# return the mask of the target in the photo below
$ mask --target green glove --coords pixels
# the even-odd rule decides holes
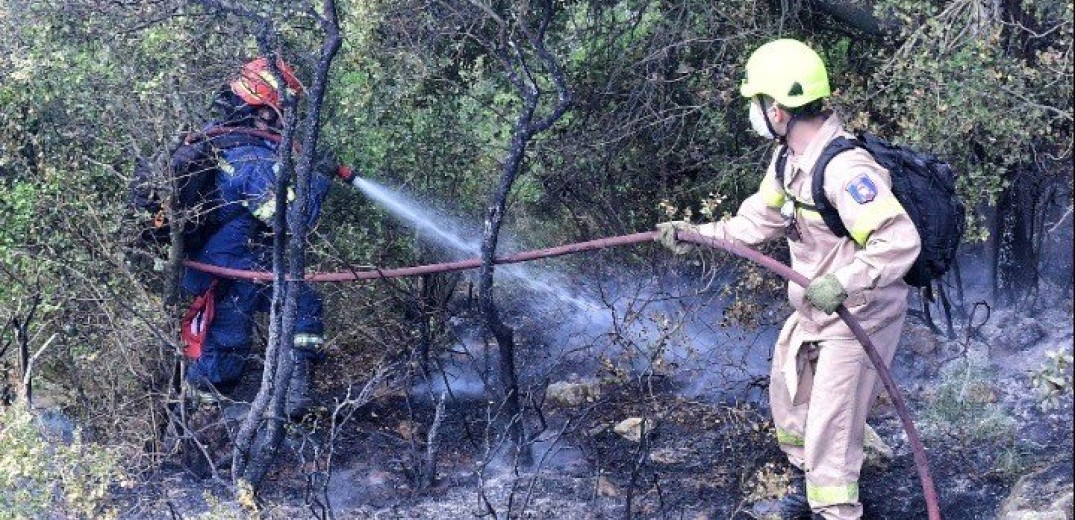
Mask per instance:
[[[659,242],[665,247],[670,250],[676,255],[684,255],[696,250],[693,244],[682,242],[676,239],[676,231],[696,231],[695,227],[686,221],[670,221],[668,222],[658,223],[656,227],[658,234],[655,238],[655,241]]]
[[[844,288],[834,274],[827,274],[812,280],[807,287],[805,293],[805,297],[817,308],[827,314],[831,314],[836,311],[843,302],[848,296]]]

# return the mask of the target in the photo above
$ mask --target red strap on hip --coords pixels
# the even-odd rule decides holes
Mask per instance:
[[[213,279],[205,293],[197,296],[181,320],[181,338],[184,344],[184,356],[190,359],[196,359],[200,358],[208,330],[213,320],[215,308],[215,292],[217,280]]]

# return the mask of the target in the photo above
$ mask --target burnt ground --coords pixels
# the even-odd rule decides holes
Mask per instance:
[[[269,479],[264,492],[266,514],[275,518],[318,517],[327,498],[339,518],[465,518],[486,513],[480,488],[501,517],[511,499],[514,516],[528,518],[623,518],[629,500],[635,518],[756,518],[761,510],[754,508],[750,498],[766,498],[765,487],[779,486],[784,465],[763,410],[751,405],[734,406],[703,403],[664,394],[640,406],[635,399],[608,399],[591,405],[563,434],[547,431],[536,451],[546,458],[517,471],[502,457],[494,457],[481,476],[477,469],[490,458],[479,437],[484,428],[483,403],[462,403],[447,408],[438,461],[438,479],[431,488],[419,491],[410,475],[413,467],[410,433],[403,425],[432,422],[433,408],[417,404],[409,414],[400,397],[385,399],[370,405],[339,440],[332,479],[321,493],[317,464],[299,462],[299,435],[292,435],[286,459]],[[944,519],[990,519],[1014,482],[1013,477],[975,473],[975,453],[941,448],[929,441],[932,474],[941,496]],[[866,466],[861,483],[867,518],[923,518],[925,509],[912,457],[905,444],[893,442],[896,456],[885,464]],[[169,478],[171,504],[189,514],[202,510],[196,490],[206,487],[191,476]],[[656,423],[645,444],[630,442],[611,431],[610,425],[625,416],[649,416]],[[884,407],[871,421],[886,440],[901,438],[897,417]],[[1066,434],[1070,455],[1070,430],[1058,419],[1041,439],[1060,447]],[[142,513],[151,518],[168,509],[154,511],[143,504]],[[546,419],[553,423],[567,416],[554,410]],[[1048,448],[1033,457],[1057,455]]]
[[[685,397],[690,382],[652,373],[650,377],[600,379],[601,396],[572,406],[534,398],[542,413],[527,416],[533,460],[524,464],[505,446],[495,404],[472,392],[447,398],[435,441],[436,481],[422,483],[422,463],[436,409],[427,394],[414,391],[414,381],[391,381],[335,433],[331,467],[326,467],[331,431],[328,411],[291,428],[277,467],[262,488],[260,511],[265,518],[327,518],[330,507],[335,518],[439,518],[502,517],[592,519],[625,517],[629,507],[633,518],[766,518],[786,482],[786,465],[776,445],[764,401]],[[992,325],[975,330],[957,325],[955,340],[934,336],[918,321],[911,318],[895,363],[895,376],[924,437],[944,519],[993,519],[1018,477],[1044,467],[1057,474],[1072,470],[1072,413],[1070,387],[1055,409],[1043,409],[1038,395],[1030,389],[1028,373],[1039,364],[1045,353],[1071,344],[1070,302],[1055,309],[998,315]],[[912,455],[891,402],[882,394],[869,421],[894,453],[891,459],[871,459],[864,468],[860,486],[867,519],[925,518],[925,507]],[[224,487],[206,478],[206,466],[190,453],[181,464],[166,468],[121,500],[123,518],[247,516],[231,502]],[[981,386],[978,408],[938,420],[942,383],[961,377],[961,363],[984,359],[989,370],[973,384]],[[368,359],[343,357],[318,385],[324,402],[343,395],[350,367],[373,364]],[[629,417],[647,418],[648,432],[642,443],[629,440],[614,431],[614,425]],[[1039,319],[1056,322],[1030,341],[1010,334]],[[227,455],[227,428],[206,428],[220,455]],[[979,411],[1002,414],[1001,434],[977,434],[990,419]],[[218,413],[204,419],[212,426],[222,416]]]

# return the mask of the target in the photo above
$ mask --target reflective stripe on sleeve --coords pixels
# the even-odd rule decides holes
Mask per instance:
[[[275,214],[275,197],[270,197],[267,201],[255,208],[252,213],[257,218],[263,222],[270,223]]]
[[[803,437],[788,430],[777,428],[776,431],[776,437],[779,445],[783,445],[799,447],[804,447],[805,442]]]
[[[235,169],[233,165],[228,161],[222,157],[217,160],[218,169],[225,173],[225,174],[232,175],[235,173]]]
[[[852,227],[848,229],[851,238],[860,246],[864,246],[870,235],[885,221],[895,216],[905,213],[904,209],[893,195],[874,200],[871,204],[865,205],[864,209],[860,214]]]
[[[777,181],[773,178],[767,178],[762,184],[759,191],[763,201],[767,207],[779,209],[785,203],[785,194],[784,190],[777,186]]]
[[[276,205],[275,196],[271,196],[267,200],[252,211],[254,216],[266,224],[270,224],[275,214]],[[293,189],[289,188],[288,191],[288,201],[289,203],[294,201],[296,197]]]
[[[831,486],[821,486],[813,485],[807,482],[807,498],[810,505],[813,508],[823,507],[836,504],[858,503],[859,499],[859,489],[857,481],[846,484]]]

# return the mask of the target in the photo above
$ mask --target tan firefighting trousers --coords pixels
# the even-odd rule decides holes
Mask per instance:
[[[855,339],[843,339],[803,342],[799,314],[795,313],[786,322],[777,341],[771,370],[770,391],[771,406],[779,444],[791,463],[806,471],[807,497],[813,511],[828,519],[857,519],[862,517],[862,507],[858,497],[858,480],[864,456],[863,447],[866,418],[872,404],[882,387],[880,380],[861,344]],[[875,347],[888,367],[891,363],[904,323],[905,311],[870,335]],[[792,384],[796,387],[793,393],[789,388]]]

